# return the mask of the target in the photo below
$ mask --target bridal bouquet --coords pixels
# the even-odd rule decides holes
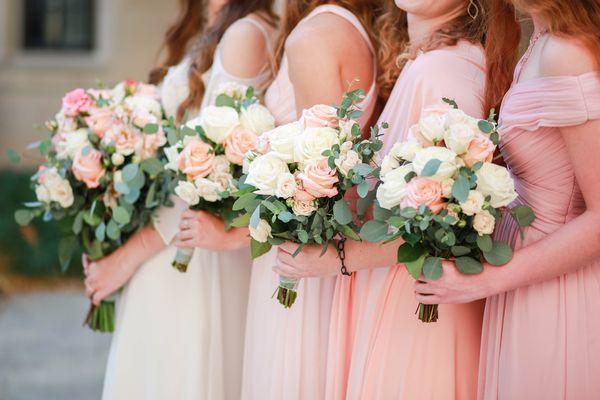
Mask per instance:
[[[237,190],[238,180],[242,174],[242,167],[245,154],[256,149],[261,134],[274,128],[274,118],[264,106],[260,105],[252,87],[247,87],[232,83],[225,83],[218,89],[215,105],[206,107],[201,112],[199,117],[188,122],[177,130],[180,140],[166,150],[170,163],[165,167],[176,172],[178,182],[174,193],[185,202],[191,209],[207,211],[221,218],[224,222],[227,229],[231,227],[231,222],[239,214],[231,209],[234,201],[233,195]],[[181,272],[185,272],[193,254],[193,249],[179,249],[172,265]]]
[[[39,150],[45,160],[31,180],[38,201],[25,204],[26,208],[15,212],[15,218],[19,224],[26,225],[34,218],[42,216],[45,221],[58,220],[70,233],[59,242],[59,256],[62,268],[66,269],[74,252],[80,247],[91,261],[98,260],[115,250],[136,230],[148,223],[155,208],[168,202],[169,178],[163,171],[166,160],[161,150],[167,141],[159,121],[164,118],[155,87],[133,81],[124,81],[111,90],[101,89],[75,89],[64,96],[60,112],[46,125],[50,132],[49,138],[39,144]],[[85,322],[91,329],[106,332],[114,330],[114,301],[104,301],[97,307],[92,305]]]
[[[478,120],[463,113],[452,100],[443,99],[453,107],[435,107],[425,110],[418,124],[410,128],[409,140],[396,143],[382,163],[379,185],[376,196],[378,205],[374,220],[366,223],[361,230],[361,236],[366,240],[374,242],[395,240],[400,237],[406,242],[398,248],[398,262],[405,264],[410,274],[417,280],[423,275],[429,279],[438,279],[442,273],[442,259],[453,259],[462,274],[477,274],[483,271],[482,260],[496,266],[505,265],[512,257],[512,249],[505,243],[491,239],[496,223],[505,211],[509,212],[521,227],[530,225],[535,217],[531,209],[523,205],[507,208],[517,197],[512,179],[507,169],[492,163],[495,150],[500,138],[492,112],[488,120]],[[438,306],[419,304],[419,319],[424,322],[435,322],[438,317]]]
[[[307,244],[322,244],[324,252],[330,243],[338,236],[360,241],[352,212],[343,197],[349,189],[356,187],[361,198],[368,198],[369,185],[365,179],[376,171],[372,164],[374,155],[382,147],[378,127],[372,128],[370,140],[362,140],[360,126],[355,121],[362,113],[355,105],[365,96],[360,89],[344,95],[341,107],[318,105],[304,111],[299,121],[280,126],[262,136],[258,151],[246,156],[245,187],[240,190],[234,209],[246,212],[235,221],[241,226],[249,226],[252,256],[256,258],[269,251],[273,245],[278,245],[288,240],[299,244],[296,254]],[[295,302],[298,280],[281,276],[277,295],[278,301],[288,309]]]

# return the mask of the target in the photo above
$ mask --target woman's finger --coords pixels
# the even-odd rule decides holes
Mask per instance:
[[[196,244],[194,239],[189,239],[185,240],[177,240],[173,242],[173,245],[178,248],[194,248],[196,247],[195,243]]]
[[[294,243],[287,241],[278,246],[278,249],[285,253],[292,254],[295,252],[298,246],[299,245]]]
[[[191,230],[185,230],[183,231],[179,231],[176,236],[176,239],[180,241],[190,240],[190,239],[194,238],[195,234],[195,232]]]
[[[295,266],[297,263],[293,256],[291,254],[284,252],[279,252],[277,257],[278,261],[289,265]]]
[[[101,291],[97,291],[92,297],[91,299],[93,304],[97,306],[99,306],[105,296]]]
[[[414,285],[415,293],[425,295],[432,295],[439,294],[435,287],[429,284],[416,282]]]
[[[296,270],[293,266],[290,265],[280,261],[279,260],[273,268],[273,271],[278,274],[278,275],[283,276],[290,278],[299,278],[299,276]]]
[[[424,304],[441,304],[440,297],[436,295],[427,295],[417,294],[415,297],[418,302]]]

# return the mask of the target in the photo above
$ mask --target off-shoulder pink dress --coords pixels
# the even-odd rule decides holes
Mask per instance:
[[[491,400],[502,399],[585,400],[600,399],[600,259],[574,272],[487,299],[484,318],[479,381],[479,399]],[[501,111],[502,153],[514,178],[519,197],[515,202],[529,205],[536,214],[536,219],[531,226],[524,229],[525,239],[520,241],[519,229],[511,218],[504,219],[496,231],[497,239],[508,241],[516,250],[544,238],[583,213],[587,209],[559,128],[582,124],[588,121],[600,119],[600,73],[594,72],[576,76],[556,76],[536,78],[514,84],[505,97]]]
[[[324,399],[329,325],[335,281],[335,277],[301,279],[297,291],[299,296],[291,309],[284,309],[272,295],[279,282],[278,276],[272,269],[276,262],[276,250],[274,249],[255,261],[252,270],[248,308],[243,376],[242,398],[249,400],[319,400]],[[266,94],[265,103],[275,117],[277,125],[288,123],[297,120],[294,88],[289,78],[287,60],[284,56],[280,71]],[[362,35],[374,54],[368,35],[355,15],[340,6],[325,5],[318,7],[304,19],[301,23],[321,13],[333,13],[351,22]],[[367,123],[374,110],[377,96],[374,76],[372,85],[361,106],[364,111],[361,124]]]
[[[415,314],[417,303],[414,297],[413,279],[407,272],[404,265],[361,271],[351,278],[340,277],[337,282],[332,319],[327,386],[327,398],[339,400],[388,399],[416,400],[475,399],[483,303],[479,302],[463,305],[441,305],[439,322],[429,324],[421,323]],[[441,102],[442,97],[455,98],[462,110],[473,116],[482,116],[484,82],[485,78],[483,48],[461,40],[456,46],[442,48],[421,54],[404,67],[380,119],[389,123],[390,127],[384,137],[383,155],[389,151],[395,142],[406,139],[409,127],[417,122],[424,108]]]

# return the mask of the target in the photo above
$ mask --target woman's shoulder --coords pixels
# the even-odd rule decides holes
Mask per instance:
[[[540,76],[577,76],[598,70],[598,66],[595,58],[592,52],[580,39],[554,35],[550,35],[542,48],[540,56],[539,71]]]

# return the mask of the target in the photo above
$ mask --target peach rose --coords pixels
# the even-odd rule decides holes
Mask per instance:
[[[106,107],[93,107],[89,109],[89,116],[84,119],[89,128],[101,139],[103,138],[105,134],[110,128],[114,122],[113,117],[113,113],[111,109]]]
[[[79,88],[66,93],[62,100],[62,111],[66,116],[73,117],[77,116],[79,113],[87,111],[93,104],[93,101],[84,89]]]
[[[300,120],[301,125],[305,128],[315,128],[322,127],[339,128],[339,120],[337,116],[337,112],[335,108],[331,106],[319,104],[307,109],[303,110]]]
[[[468,147],[467,152],[463,155],[461,157],[467,166],[471,167],[478,162],[491,162],[493,159],[493,155],[495,150],[495,146],[491,140],[482,134],[478,134],[470,143]]]
[[[186,174],[189,180],[194,180],[198,178],[203,178],[209,175],[213,169],[213,163],[215,156],[210,146],[198,138],[192,138],[189,142],[183,149],[179,156],[178,166],[181,171]]]
[[[302,181],[303,189],[316,198],[329,197],[333,197],[338,194],[338,190],[334,186],[339,180],[335,171],[330,168],[326,159],[319,160],[312,160],[307,163],[303,171],[297,177]]]
[[[125,125],[120,124],[118,125],[113,125],[107,133],[106,138],[114,142],[115,146],[117,152],[125,156],[133,154],[138,146],[141,139],[141,134],[134,131],[129,127]]]
[[[152,134],[146,134],[140,135],[139,139],[136,144],[136,154],[143,160],[153,157],[156,155],[158,149],[166,144],[167,140],[163,130],[159,129],[158,133]]]
[[[294,194],[294,199],[295,201],[304,202],[310,202],[315,200],[315,196],[309,193],[305,190],[303,182],[300,178],[300,172],[295,172],[294,176],[296,180],[296,190]]]
[[[442,211],[445,205],[442,199],[442,187],[440,182],[429,178],[421,177],[415,177],[406,185],[406,195],[400,204],[401,208],[411,207],[417,209],[418,209],[420,205],[426,205],[430,209],[432,213],[436,214]]]
[[[258,144],[258,138],[254,133],[239,126],[231,132],[224,142],[225,154],[228,160],[232,163],[238,165],[242,165],[243,163],[244,157],[247,152],[256,149]]]
[[[90,149],[86,153],[82,150],[77,153],[73,161],[72,170],[76,179],[85,183],[88,188],[97,188],[100,184],[100,179],[104,176],[106,172],[102,164],[102,153],[95,149]]]

